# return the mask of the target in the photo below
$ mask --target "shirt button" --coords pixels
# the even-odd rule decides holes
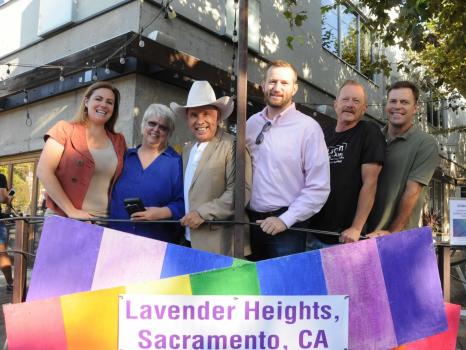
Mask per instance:
[[[71,180],[74,184],[75,183],[78,181],[76,177],[72,177]]]

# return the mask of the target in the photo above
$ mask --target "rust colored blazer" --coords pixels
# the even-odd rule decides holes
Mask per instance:
[[[86,138],[86,128],[83,124],[64,121],[62,120],[50,129],[44,137],[45,142],[50,136],[59,143],[64,146],[64,150],[55,174],[67,195],[72,203],[77,209],[81,209],[86,194],[92,177],[95,170],[95,164],[92,156],[88,148]],[[126,150],[126,143],[123,134],[107,132],[107,134],[112,143],[118,158],[117,168],[111,182],[109,192],[109,196],[114,184],[121,173],[123,166],[124,154]],[[65,215],[62,209],[57,206],[55,202],[47,195],[47,207],[51,209],[58,214]]]

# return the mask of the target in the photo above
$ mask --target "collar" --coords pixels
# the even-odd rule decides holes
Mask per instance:
[[[274,117],[272,120],[267,117],[268,106],[267,106],[260,112],[263,119],[267,121],[271,121],[273,125],[274,124],[278,122],[280,120],[289,119],[287,118],[295,112],[296,112],[296,107],[294,102],[284,110]]]
[[[390,141],[389,140],[388,128],[388,124],[382,128],[382,132],[384,135],[387,142],[392,142],[393,141],[397,139],[401,139],[405,140],[409,138],[411,135],[419,130],[418,126],[414,124],[405,132],[402,134],[396,136]]]
[[[169,145],[168,145],[166,149],[161,153],[161,155],[165,155],[169,157],[174,157],[179,156],[177,152]],[[129,148],[127,151],[127,155],[129,156],[136,155],[137,157],[137,152],[141,145],[136,146],[138,147],[133,148]]]

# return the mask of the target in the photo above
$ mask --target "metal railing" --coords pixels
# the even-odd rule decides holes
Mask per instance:
[[[38,216],[32,217],[28,216],[15,216],[0,220],[0,222],[14,222],[15,232],[15,241],[13,249],[9,249],[0,253],[13,254],[14,258],[14,277],[13,286],[12,303],[19,303],[25,301],[26,289],[27,267],[35,256],[35,245],[30,246],[30,230],[29,225],[41,223],[44,221],[44,216]],[[445,300],[449,302],[450,288],[450,278],[451,274],[450,269],[458,264],[457,262],[451,264],[450,259],[450,244],[440,243],[442,244],[436,244],[438,260],[439,273]],[[261,225],[253,222],[243,222],[224,220],[220,221],[212,220],[206,220],[204,224],[237,225],[243,225],[258,226]],[[92,218],[94,219],[76,219],[76,220],[96,223],[125,222],[130,222],[135,223],[135,221],[124,219]],[[305,228],[295,228],[293,226],[290,230],[338,237],[339,233]],[[154,221],[137,221],[137,223],[145,224],[156,223],[165,223],[170,224],[179,223],[179,220],[156,220]],[[363,235],[360,239],[366,239]],[[459,262],[464,264],[464,261]]]

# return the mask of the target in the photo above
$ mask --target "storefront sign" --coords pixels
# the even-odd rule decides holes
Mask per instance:
[[[450,245],[466,245],[466,199],[450,198],[449,202],[450,210]]]

